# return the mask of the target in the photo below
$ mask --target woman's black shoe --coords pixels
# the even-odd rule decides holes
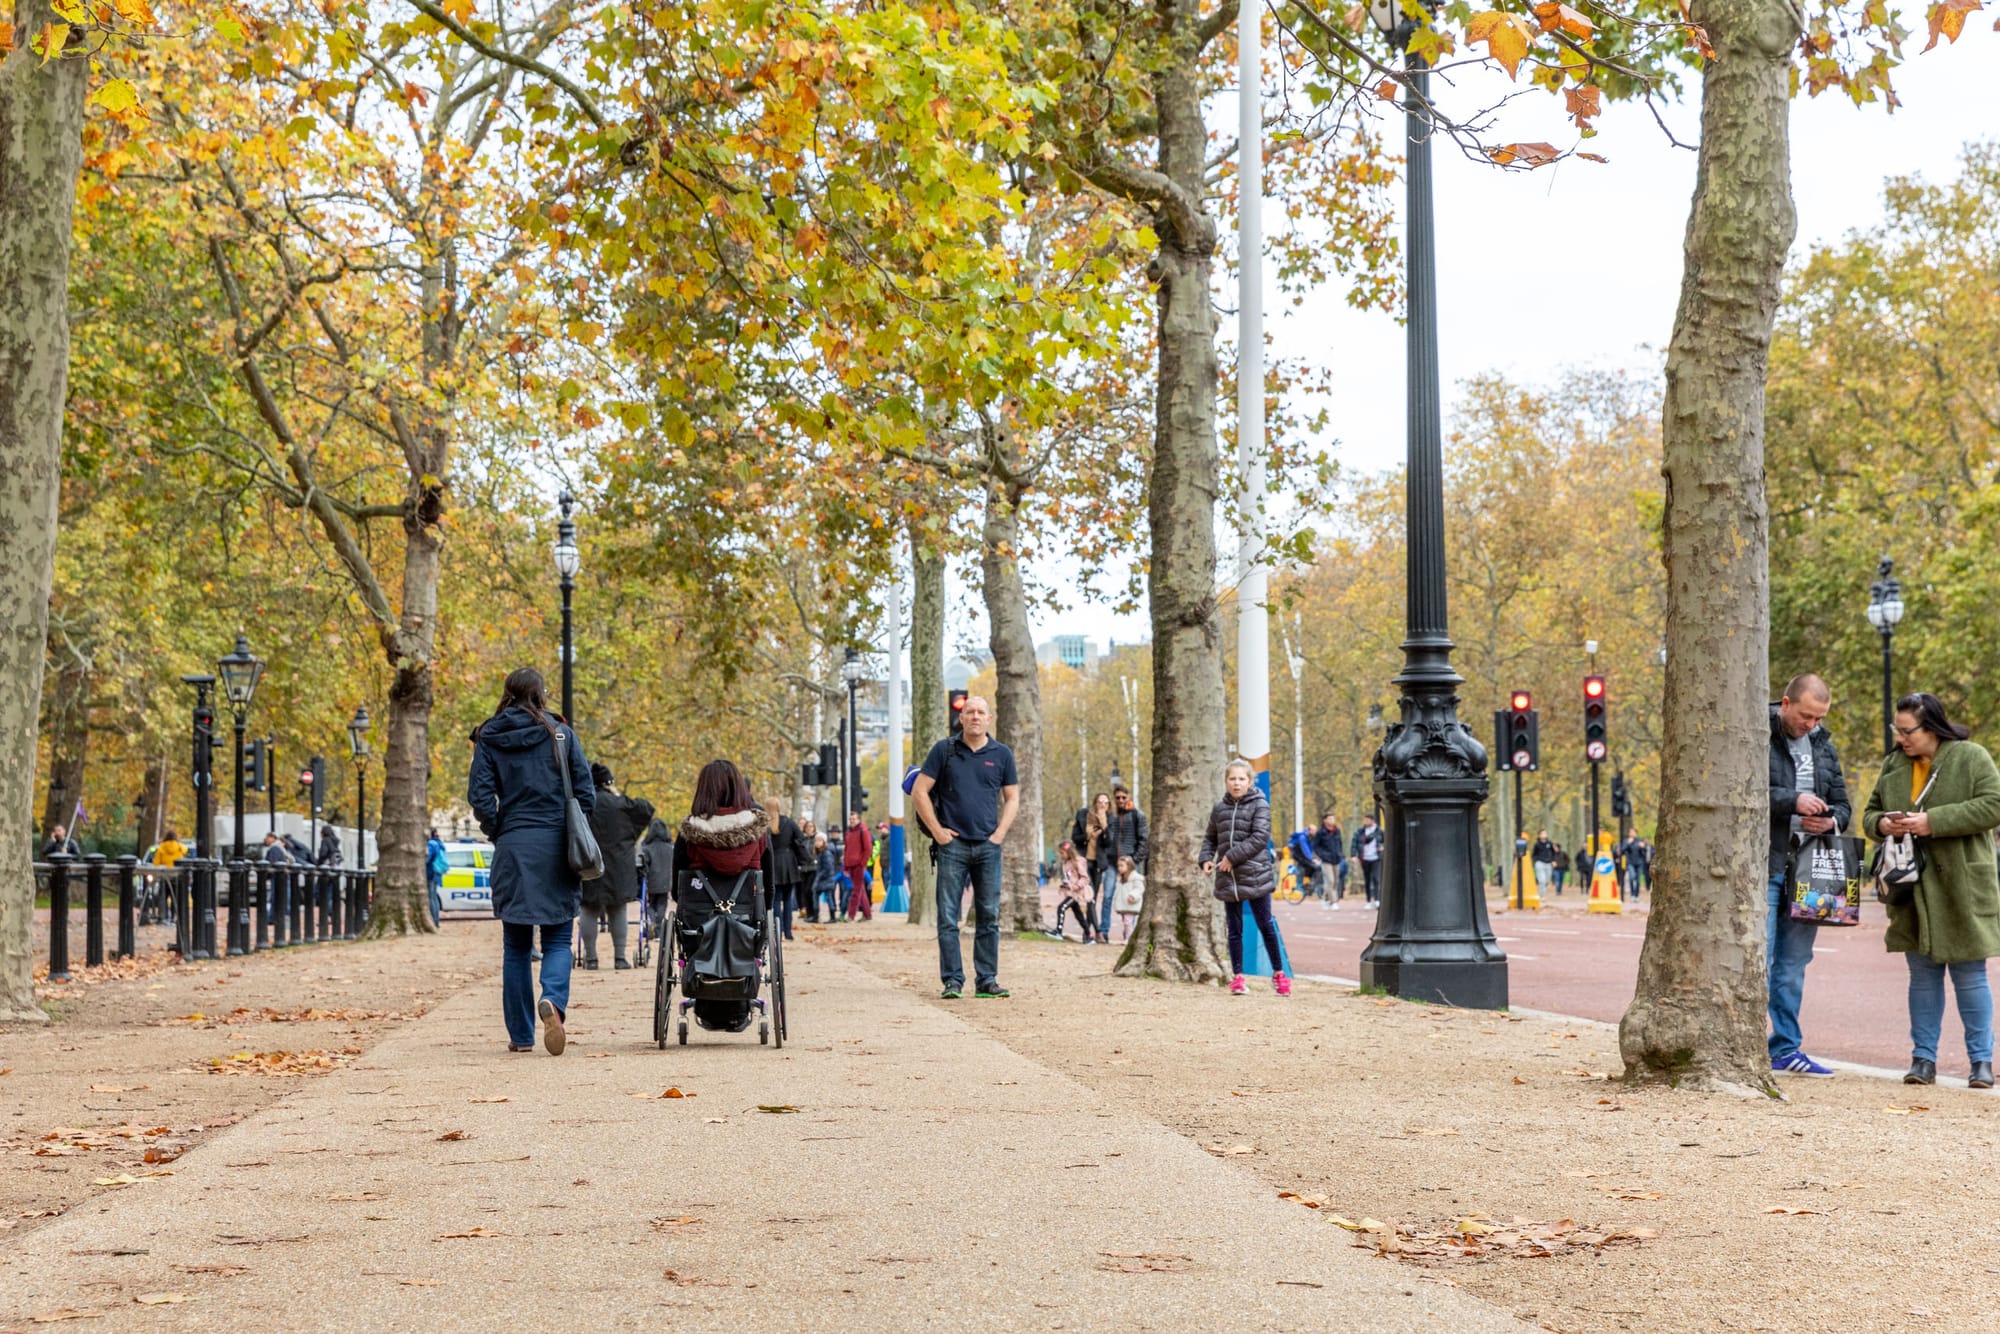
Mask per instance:
[[[1975,1089],[1992,1089],[1994,1085],[1994,1069],[1991,1061],[1972,1062],[1968,1083],[1968,1087]]]
[[[1914,1057],[1910,1069],[1902,1080],[1907,1085],[1930,1085],[1935,1083],[1936,1069],[1934,1061]]]

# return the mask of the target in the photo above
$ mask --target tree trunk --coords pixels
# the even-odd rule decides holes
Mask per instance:
[[[920,763],[931,744],[945,735],[947,706],[943,680],[944,594],[944,560],[935,550],[927,550],[915,521],[910,528],[914,585],[911,626],[912,736],[913,761]],[[936,873],[929,856],[929,842],[912,810],[908,823],[911,870],[909,924],[921,926],[934,920]]]
[[[68,660],[56,676],[42,723],[50,739],[48,782],[43,819],[39,832],[44,835],[56,824],[64,825],[75,836],[73,816],[82,797],[88,742],[88,692],[92,682],[86,663],[65,650]]]
[[[1041,808],[1043,738],[1038,670],[1018,558],[1018,493],[996,480],[988,484],[982,542],[982,589],[990,626],[989,645],[996,669],[995,735],[1014,752],[1019,777],[1020,801],[1017,817],[1004,845],[1002,914],[1003,930],[1035,931],[1043,928],[1037,867],[1042,855],[1037,833]]]
[[[1201,982],[1221,981],[1225,973],[1221,914],[1196,858],[1224,765],[1222,643],[1217,607],[1214,511],[1219,489],[1215,412],[1217,363],[1211,275],[1217,226],[1201,205],[1206,144],[1194,29],[1201,15],[1192,0],[1161,4],[1162,20],[1170,25],[1168,55],[1154,79],[1160,170],[1179,190],[1182,204],[1154,214],[1159,247],[1150,272],[1157,286],[1158,342],[1154,454],[1149,480],[1149,596],[1153,638],[1154,689],[1150,860],[1144,904],[1116,970],[1120,973]]]
[[[142,856],[145,849],[161,841],[167,824],[168,768],[166,756],[162,755],[148,760],[143,782],[144,812],[137,834],[138,844],[137,853]]]
[[[45,1019],[33,997],[31,936],[35,885],[28,846],[18,835],[33,817],[37,738],[53,567],[69,342],[66,302],[89,56],[82,46],[46,62],[29,45],[53,19],[47,0],[18,0],[13,9],[15,40],[0,66],[0,480],[0,615],[0,824],[10,832],[0,843],[0,1021]]]
[[[1763,469],[1766,360],[1785,260],[1796,228],[1788,178],[1789,57],[1802,23],[1792,0],[1709,0],[1693,10],[1720,55],[1704,69],[1701,158],[1685,243],[1683,288],[1668,358],[1663,427],[1667,653],[1661,807],[1655,887],[1634,1001],[1621,1024],[1621,1048],[1631,1080],[1771,1090],[1764,1035],[1769,633],[1767,510]]]

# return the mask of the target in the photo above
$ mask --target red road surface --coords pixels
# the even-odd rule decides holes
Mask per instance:
[[[1493,913],[1493,927],[1509,957],[1510,998],[1513,1005],[1616,1023],[1631,1002],[1647,916],[1628,907],[1624,914],[1587,914],[1573,909]],[[1883,950],[1884,915],[1878,905],[1868,904],[1861,925],[1851,928],[1820,928],[1813,962],[1807,971],[1801,1022],[1805,1050],[1812,1055],[1895,1069],[1908,1066],[1907,973],[1903,958]],[[1316,902],[1277,904],[1277,918],[1297,972],[1353,978],[1374,925],[1374,914],[1350,896],[1338,911],[1325,910]],[[1954,1003],[1948,997],[1939,1064],[1941,1074],[1964,1075],[1967,1060]]]

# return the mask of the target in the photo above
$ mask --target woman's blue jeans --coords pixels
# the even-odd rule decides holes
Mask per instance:
[[[1113,864],[1098,868],[1099,901],[1097,905],[1098,919],[1098,933],[1102,937],[1109,940],[1109,932],[1118,882],[1117,866]]]
[[[1992,1061],[1994,1046],[1994,1008],[1985,959],[1941,964],[1918,952],[1905,954],[1910,975],[1908,997],[1913,1058],[1936,1062],[1944,1010],[1944,980],[1948,971],[1956,994],[1959,1015],[1964,1028],[1969,1059],[1974,1062]]]
[[[537,930],[540,934],[542,995],[566,1015],[573,958],[572,943],[573,932],[571,922],[537,925],[503,922],[503,1013],[510,1043],[521,1047],[534,1044],[536,1029],[536,1001],[530,957]]]

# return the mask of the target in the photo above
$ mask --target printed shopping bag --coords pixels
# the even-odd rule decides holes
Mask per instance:
[[[1790,883],[1790,917],[1826,925],[1858,925],[1862,885],[1863,847],[1860,839],[1827,834],[1805,839],[1793,849]]]

